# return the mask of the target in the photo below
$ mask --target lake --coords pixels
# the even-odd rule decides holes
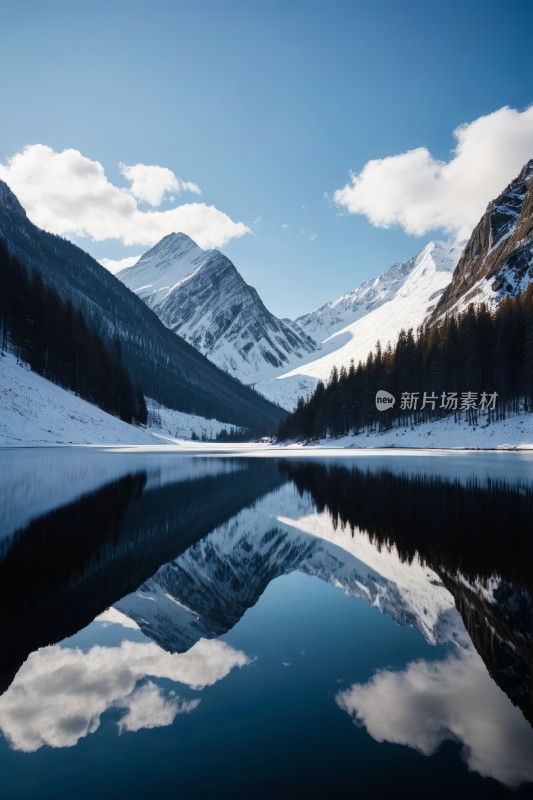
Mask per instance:
[[[533,797],[533,453],[367,451],[331,454],[236,450],[57,448],[0,449],[0,795],[4,798],[248,798]]]

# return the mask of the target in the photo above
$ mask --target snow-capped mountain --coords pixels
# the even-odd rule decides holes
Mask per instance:
[[[333,367],[349,366],[351,360],[365,360],[379,340],[383,350],[390,341],[393,345],[402,329],[417,328],[433,310],[451,279],[453,270],[461,252],[457,248],[445,242],[431,241],[419,254],[404,262],[395,264],[378,277],[363,284],[358,288],[297,319],[296,323],[321,343],[321,349],[304,363],[278,375],[275,379],[255,385],[258,391],[288,409],[293,409],[299,396],[309,394],[320,380],[327,381]]]
[[[117,334],[121,340],[122,361],[134,380],[141,385],[144,393],[168,408],[209,418],[219,416],[223,421],[244,427],[274,430],[284,416],[283,412],[215,366],[180,337],[173,335],[148,306],[88,254],[67,240],[40,229],[30,221],[21,205],[6,183],[0,180],[0,237],[4,239],[9,253],[17,257],[28,270],[40,275],[45,285],[54,288],[62,299],[71,301],[74,307],[81,310],[89,327],[94,329],[108,344]]]
[[[118,273],[117,277],[151,307],[167,327],[184,338],[219,367],[248,384],[264,380],[291,363],[316,350],[315,341],[292,322],[278,319],[266,309],[256,290],[245,282],[231,261],[217,250],[204,250],[185,234],[175,233],[167,236],[141,257],[136,264]]]
[[[533,279],[533,160],[532,158],[498,198],[490,202],[484,215],[474,230],[455,269],[452,280],[430,317],[430,323],[438,322],[447,314],[456,314],[466,309],[470,303],[479,304],[483,302],[495,307],[504,296],[515,296],[521,293]]]
[[[413,626],[431,643],[448,639],[449,630],[462,627],[451,596],[435,572],[419,563],[403,564],[395,549],[379,551],[362,532],[356,531],[353,537],[346,531],[336,530],[328,513],[316,514],[313,501],[308,494],[301,496],[292,484],[287,484],[267,496],[253,507],[247,508],[187,550],[180,557],[164,566],[135,592],[121,599],[114,607],[135,621],[146,634],[167,650],[181,652],[190,648],[198,639],[220,636],[235,625],[249,607],[254,605],[272,580],[296,570],[320,579],[375,606],[399,623]]]
[[[136,264],[118,273],[117,277],[152,308],[168,328],[182,336],[221,368],[253,386],[267,398],[290,410],[294,407],[299,396],[308,395],[320,380],[327,380],[333,367],[366,358],[379,339],[383,347],[394,341],[402,328],[417,327],[434,308],[449,281],[459,254],[454,247],[443,242],[430,242],[419,254],[404,262],[395,264],[378,277],[294,321],[278,319],[266,309],[256,290],[246,284],[230,260],[217,250],[202,250],[186,234],[169,234],[141,257]]]

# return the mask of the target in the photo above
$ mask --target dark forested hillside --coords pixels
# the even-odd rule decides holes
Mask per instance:
[[[129,423],[134,422],[147,423],[147,409],[141,388],[135,385],[121,362],[121,341],[115,338],[111,353],[100,337],[88,328],[82,312],[74,309],[70,301],[63,302],[56,291],[49,287],[45,287],[39,273],[34,273],[31,277],[20,262],[9,254],[4,240],[0,239],[0,349],[4,351],[10,349],[33,370],[61,386],[76,392],[80,396]]]
[[[301,398],[295,411],[280,427],[280,437],[309,439],[360,433],[370,430],[386,430],[396,426],[414,425],[454,413],[476,425],[481,411],[487,421],[505,418],[506,414],[520,411],[531,412],[533,408],[533,284],[521,296],[504,299],[495,311],[489,311],[486,306],[470,307],[460,317],[448,317],[440,327],[422,327],[415,336],[412,330],[402,331],[395,347],[382,352],[379,343],[374,353],[370,353],[366,363],[333,370],[327,387],[321,382],[307,404]],[[395,398],[394,406],[379,411],[376,405],[376,394],[383,389]]]
[[[178,336],[164,326],[151,309],[89,255],[68,241],[37,228],[27,217],[22,207],[7,185],[0,180],[0,234],[6,240],[10,253],[18,257],[31,273],[39,273],[45,286],[52,286],[64,301],[71,300],[74,309],[82,311],[88,326],[96,331],[109,345],[117,335],[122,341],[122,361],[137,383],[141,384],[146,395],[171,408],[208,417],[212,417],[257,431],[272,431],[285,416],[285,412],[216,367]]]

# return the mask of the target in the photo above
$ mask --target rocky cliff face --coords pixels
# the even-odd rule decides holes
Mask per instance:
[[[514,296],[521,293],[533,278],[533,160],[532,158],[499,197],[490,203],[484,215],[474,230],[457,265],[451,282],[428,319],[430,325],[436,323],[448,314],[456,314],[467,308],[470,303],[496,305],[505,295]]]

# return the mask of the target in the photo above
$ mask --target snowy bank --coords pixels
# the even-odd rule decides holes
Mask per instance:
[[[475,426],[469,425],[465,420],[454,422],[453,416],[431,422],[421,424],[414,427],[396,428],[383,432],[373,432],[347,436],[335,439],[331,438],[309,444],[333,448],[411,448],[434,449],[533,449],[533,413],[523,413],[495,422],[479,424]]]
[[[177,444],[177,437],[190,438],[194,430],[199,437],[203,434],[215,436],[222,428],[231,428],[220,422],[159,407],[158,414],[160,423],[146,427],[131,425],[31,371],[27,365],[19,363],[13,354],[0,353],[0,445],[20,446],[31,444],[88,444],[111,445],[119,444],[140,445],[162,443]]]

